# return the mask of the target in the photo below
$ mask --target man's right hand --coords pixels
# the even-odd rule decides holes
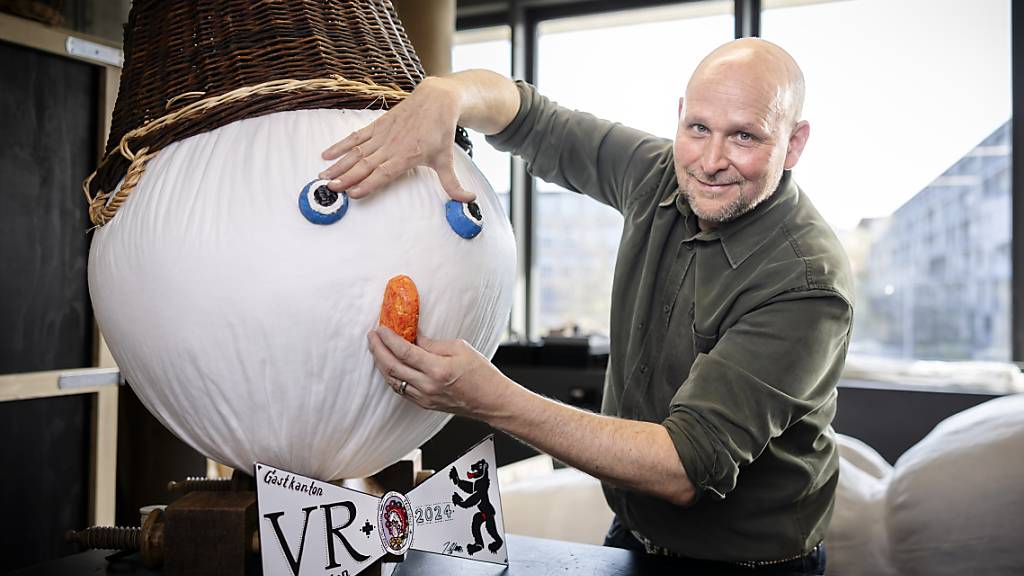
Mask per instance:
[[[402,102],[367,126],[352,133],[323,152],[324,160],[340,159],[320,174],[320,178],[332,180],[327,187],[336,192],[347,191],[350,197],[356,199],[369,195],[416,166],[427,166],[435,170],[445,191],[454,199],[466,202],[474,200],[476,196],[462,187],[454,171],[454,136],[459,117],[460,100],[457,88],[451,80],[430,77],[426,79]]]
[[[435,170],[446,193],[453,199],[468,202],[475,199],[475,194],[463,188],[454,171],[455,130],[458,124],[488,134],[498,133],[512,121],[519,107],[519,93],[512,81],[492,72],[481,70],[472,70],[443,77],[428,77],[402,102],[367,126],[354,132],[321,153],[324,160],[338,160],[320,174],[320,178],[332,180],[327,187],[336,192],[347,191],[352,199],[362,198],[382,188],[416,166],[427,166]]]

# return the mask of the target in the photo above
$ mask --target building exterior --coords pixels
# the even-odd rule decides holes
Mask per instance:
[[[953,360],[1009,360],[1011,241],[1011,123],[1007,121],[886,219],[862,221],[852,239],[851,254],[858,281],[858,296],[853,351],[894,357]]]

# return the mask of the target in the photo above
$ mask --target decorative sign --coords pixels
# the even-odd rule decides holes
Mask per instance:
[[[260,522],[260,532],[263,573],[267,576],[354,576],[386,554],[400,555],[411,549],[506,565],[507,556],[496,472],[493,437],[489,436],[472,448],[449,467],[430,477],[406,495],[391,491],[380,498],[355,490],[323,482],[259,463],[255,465]]]

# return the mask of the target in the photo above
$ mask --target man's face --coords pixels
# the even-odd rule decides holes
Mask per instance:
[[[696,75],[688,87],[686,100],[680,100],[680,118],[674,148],[676,173],[680,189],[704,227],[714,226],[734,219],[750,210],[772,193],[780,180],[783,169],[792,167],[799,155],[788,153],[793,126],[782,108],[781,92],[753,74],[724,73]]]

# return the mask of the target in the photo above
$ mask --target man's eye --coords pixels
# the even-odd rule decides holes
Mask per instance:
[[[741,141],[746,142],[750,142],[754,140],[754,136],[749,133],[745,132],[739,132],[738,137]]]
[[[693,124],[692,126],[694,131],[701,134],[708,132],[708,131],[707,127],[701,124]]]

